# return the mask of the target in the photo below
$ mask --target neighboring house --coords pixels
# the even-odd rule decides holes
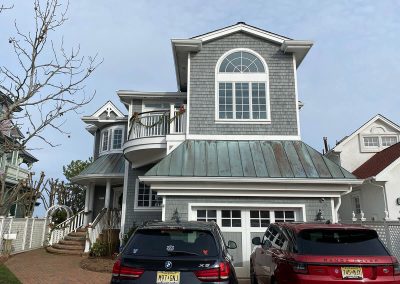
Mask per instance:
[[[85,221],[92,222],[101,206],[113,207],[122,185],[122,200],[121,233],[125,233],[133,226],[147,220],[190,220],[217,221],[226,239],[234,240],[239,247],[232,252],[239,277],[248,277],[252,237],[261,236],[269,222],[330,220],[335,223],[342,195],[361,182],[354,176],[303,142],[300,135],[299,104],[297,89],[297,69],[313,44],[309,41],[294,40],[242,23],[187,39],[172,40],[172,45],[178,90],[174,92],[144,92],[124,90],[116,92],[130,114],[126,118],[110,101],[90,117],[83,117],[95,139],[95,162],[73,181],[89,185],[86,197],[86,209],[95,213]],[[126,130],[116,136],[124,142],[121,149],[119,142],[115,142],[115,130],[127,126]],[[126,159],[124,167],[120,166],[124,155]]]
[[[325,155],[336,162],[359,178],[364,180],[364,184],[353,187],[352,192],[342,198],[342,203],[339,211],[341,220],[352,220],[354,211],[355,218],[359,219],[363,217],[367,220],[396,220],[400,218],[400,192],[399,188],[400,184],[400,126],[381,115],[376,115],[357,130],[341,141],[331,150]]]
[[[0,123],[0,173],[5,175],[6,188],[7,186],[9,188],[16,185],[20,180],[27,179],[31,168],[33,164],[39,160],[25,150],[14,150],[8,151],[9,147],[6,145],[17,143],[23,136],[19,128],[15,126],[11,120],[7,120]],[[17,204],[11,208],[10,216],[25,217],[25,209]],[[8,104],[12,103],[11,99],[0,91],[0,115],[7,106]],[[17,111],[21,111],[23,109],[18,108]]]

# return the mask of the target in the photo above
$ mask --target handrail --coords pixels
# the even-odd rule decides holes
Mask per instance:
[[[72,232],[83,226],[84,218],[84,210],[82,210],[75,215],[70,217],[53,228],[50,233],[49,242],[50,245],[57,243],[67,235]]]
[[[92,224],[89,224],[85,246],[85,252],[89,252],[91,247],[96,241],[102,232],[107,229],[120,229],[121,210],[117,209],[111,209],[103,208],[97,216]]]

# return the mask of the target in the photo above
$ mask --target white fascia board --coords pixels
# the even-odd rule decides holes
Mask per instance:
[[[202,44],[201,40],[193,39],[172,39],[171,42],[173,53],[174,63],[176,76],[177,84],[177,89],[180,90],[180,84],[181,80],[179,70],[177,54],[180,53],[184,53],[196,52],[202,49]]]
[[[244,24],[238,24],[233,26],[232,26],[203,35],[194,38],[194,39],[198,39],[204,42],[206,42],[215,39],[219,37],[225,36],[233,33],[242,31],[271,41],[277,43],[282,44],[283,42],[289,38],[281,36],[272,33]]]
[[[164,196],[223,196],[246,197],[285,197],[289,198],[294,197],[299,198],[303,197],[314,198],[336,198],[340,197],[340,194],[336,194],[320,192],[305,192],[295,193],[290,191],[284,192],[270,192],[266,191],[262,192],[246,191],[241,191],[236,192],[230,191],[220,191],[216,190],[210,191],[180,191],[175,191],[155,190],[157,191],[157,195]],[[230,204],[227,202],[226,206]]]
[[[290,184],[323,184],[346,185],[355,185],[362,184],[364,180],[356,179],[313,179],[291,178],[292,179],[284,178],[246,178],[224,177],[180,177],[158,176],[139,176],[140,181],[152,183],[161,182],[177,182],[181,183],[183,182],[187,183],[200,182],[227,183],[241,183],[245,184],[250,183],[274,183],[281,184],[279,183]]]
[[[261,140],[270,141],[276,140],[287,141],[300,141],[302,137],[295,135],[291,136],[267,135],[203,135],[191,134],[187,134],[185,139],[192,140],[211,140],[230,141],[234,140],[235,141],[250,141],[248,140],[255,141]],[[265,124],[265,122],[250,121],[249,123],[237,121],[234,121],[234,124],[240,125],[257,124]],[[226,124],[230,124],[228,121]],[[223,123],[225,122],[220,122]]]
[[[393,168],[399,165],[400,165],[400,158],[399,158],[394,161],[388,166],[386,168],[376,175],[375,180],[378,181],[382,181],[384,182],[388,181],[388,177],[389,178],[387,175]]]
[[[285,40],[282,44],[280,49],[285,53],[293,53],[296,59],[296,67],[299,67],[301,63],[313,45],[313,41],[299,40]]]
[[[166,99],[185,99],[186,97],[186,92],[149,92],[137,91],[123,90],[119,90],[118,89],[117,94],[122,102],[127,105],[129,105],[132,99],[157,99],[161,98]]]
[[[345,139],[333,148],[332,149],[331,151],[340,152],[344,151],[343,150],[344,145],[351,140],[357,135],[362,132],[367,128],[373,123],[379,120],[380,120],[400,132],[400,126],[387,119],[387,118],[379,114],[378,114],[372,118],[355,131]]]

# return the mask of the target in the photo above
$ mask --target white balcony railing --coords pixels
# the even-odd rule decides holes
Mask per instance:
[[[129,140],[134,139],[147,137],[164,136],[175,133],[180,134],[184,133],[185,131],[186,113],[185,115],[184,109],[176,109],[173,105],[170,110],[156,111],[145,112],[138,114],[130,119],[129,126],[130,126],[129,133]]]
[[[29,170],[25,169],[22,168],[17,165],[11,163],[7,161],[6,157],[2,157],[1,159],[0,157],[0,172],[2,173],[6,173],[6,180],[10,181],[14,181],[16,182],[23,179],[27,179],[29,175]]]

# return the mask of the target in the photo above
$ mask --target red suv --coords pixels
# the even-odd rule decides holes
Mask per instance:
[[[388,251],[379,239],[375,230],[363,227],[334,224],[288,223],[275,223],[268,227],[262,239],[256,237],[251,241],[255,246],[250,261],[251,284],[279,284],[288,283],[292,284],[301,283],[314,284],[321,283],[344,283],[348,284],[365,283],[400,283],[400,267],[398,261]]]

